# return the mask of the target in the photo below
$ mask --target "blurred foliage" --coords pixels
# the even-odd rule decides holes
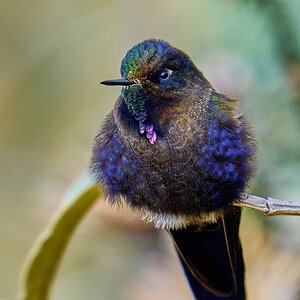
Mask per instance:
[[[57,1],[45,2],[30,0],[25,2],[2,0],[0,4],[0,93],[1,139],[0,214],[0,267],[0,298],[11,298],[15,295],[18,273],[22,262],[32,243],[55,210],[67,186],[87,169],[92,143],[103,118],[113,106],[120,90],[98,87],[98,81],[118,77],[120,61],[127,50],[136,43],[150,37],[163,38],[189,54],[217,90],[235,98],[241,99],[241,108],[249,117],[258,140],[258,176],[251,187],[253,193],[297,201],[300,194],[300,125],[299,121],[300,105],[300,22],[299,18],[300,4],[298,0],[255,1],[233,0],[224,1],[210,0],[182,2],[178,0],[154,1]],[[83,223],[71,244],[54,288],[53,299],[142,299],[159,299],[163,298],[188,299],[189,292],[168,239],[161,233],[141,223],[129,213],[114,212],[102,204],[97,206]],[[242,226],[242,235],[246,258],[249,299],[295,299],[299,284],[299,255],[300,247],[299,218],[291,217],[262,218],[253,212],[245,211]]]
[[[22,300],[42,300],[49,299],[50,289],[55,276],[63,254],[72,234],[81,220],[96,201],[98,197],[102,194],[98,186],[92,184],[88,178],[82,178],[80,181],[76,182],[68,194],[60,207],[46,228],[35,242],[26,260],[20,281],[17,299]]]

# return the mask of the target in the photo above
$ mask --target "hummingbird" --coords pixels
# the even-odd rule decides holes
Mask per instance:
[[[245,117],[237,111],[236,101],[216,91],[202,73],[185,53],[162,40],[150,39],[137,44],[128,51],[121,63],[121,78],[100,82],[104,85],[123,87],[112,111],[107,116],[94,142],[90,170],[93,180],[102,185],[108,202],[114,205],[127,205],[133,210],[139,212],[144,220],[152,222],[156,228],[166,229],[172,239],[195,299],[215,299],[240,300],[246,298],[244,279],[244,265],[239,233],[241,208],[233,205],[242,195],[254,173],[255,141],[250,127]]]

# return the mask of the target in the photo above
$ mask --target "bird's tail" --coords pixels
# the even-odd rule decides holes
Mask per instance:
[[[241,208],[234,208],[229,212],[223,215],[221,223],[200,230],[195,227],[191,227],[180,230],[170,230],[169,232],[172,237],[191,288],[196,299],[205,300],[245,300],[244,271],[244,267],[242,250],[238,234],[241,211]]]

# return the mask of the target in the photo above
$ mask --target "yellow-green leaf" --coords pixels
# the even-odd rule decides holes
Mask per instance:
[[[101,189],[85,177],[74,184],[67,195],[59,208],[45,229],[37,239],[30,251],[25,261],[20,280],[20,284],[17,297],[18,300],[44,300],[48,299],[49,293],[49,289],[53,280],[64,252],[72,234],[83,217],[97,200],[101,193]]]

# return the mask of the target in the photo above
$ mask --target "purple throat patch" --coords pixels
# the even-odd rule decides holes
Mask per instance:
[[[146,124],[143,122],[139,122],[140,132],[140,134],[142,134],[146,133],[146,136],[150,143],[153,144],[154,144],[157,138],[157,135],[154,129],[154,128],[153,124]]]

